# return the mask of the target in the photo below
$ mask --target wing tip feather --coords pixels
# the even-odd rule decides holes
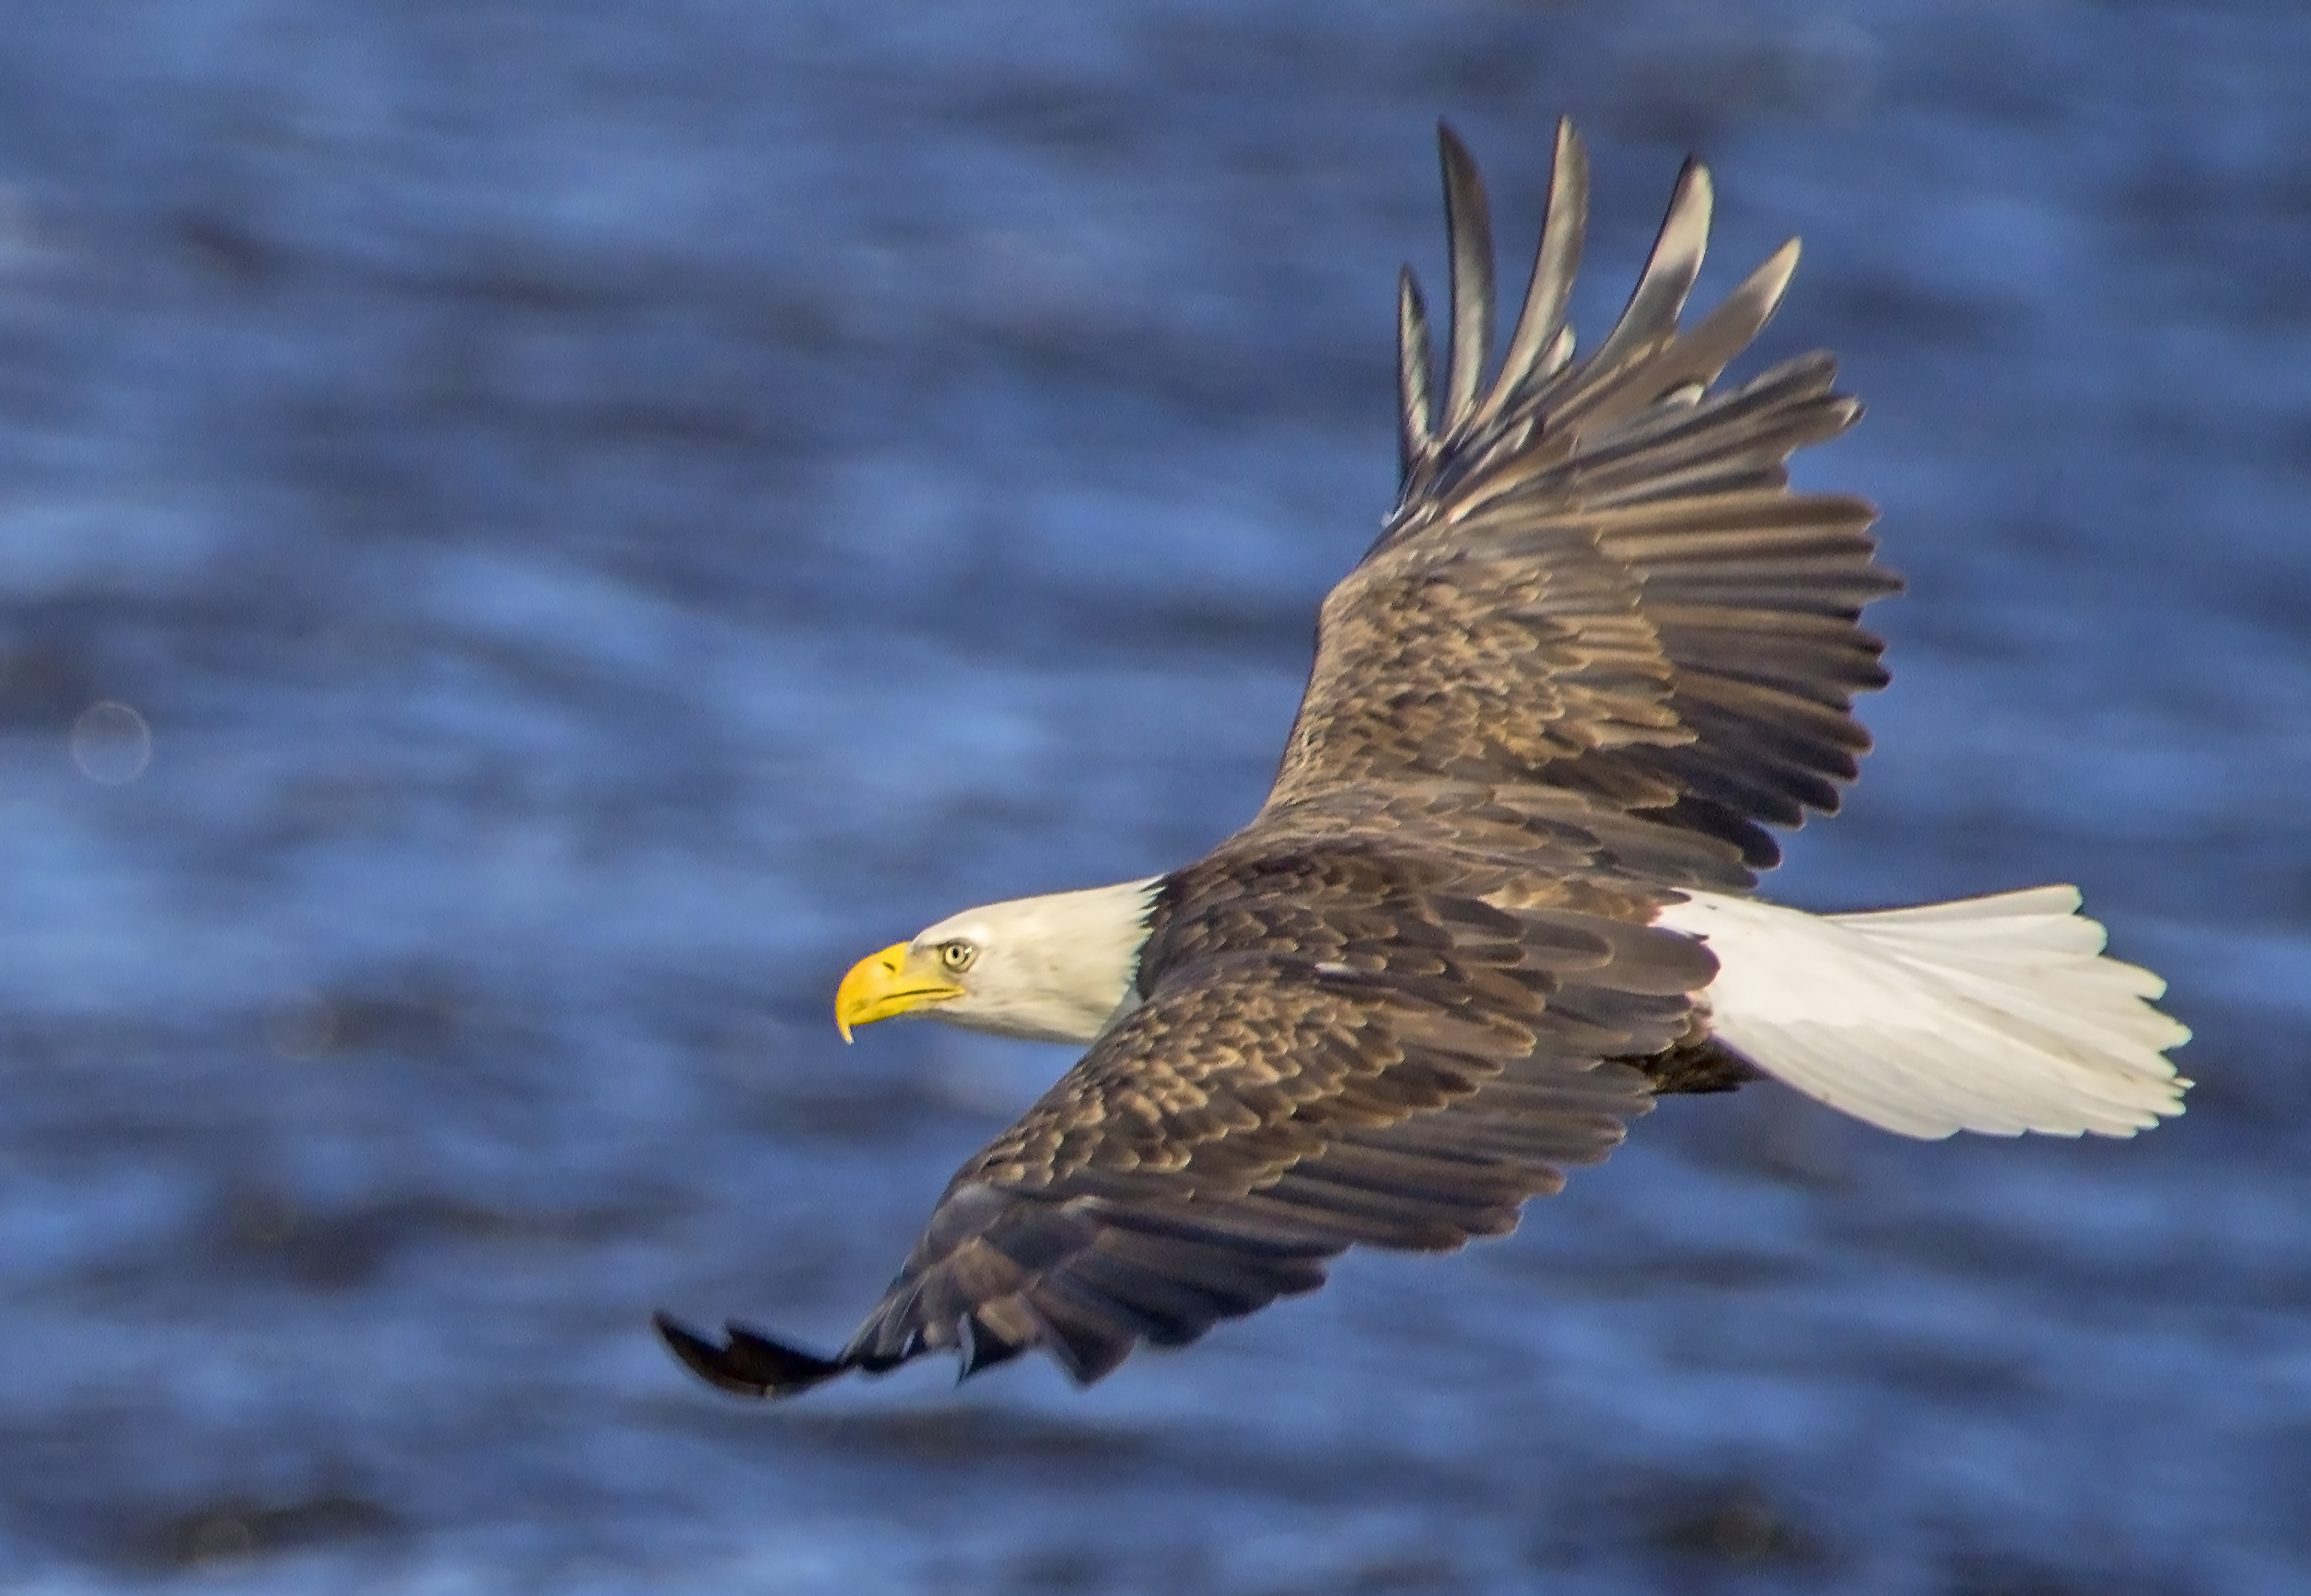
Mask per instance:
[[[698,1378],[728,1393],[761,1399],[776,1399],[800,1393],[847,1372],[855,1366],[844,1357],[826,1358],[764,1335],[734,1322],[726,1326],[726,1339],[719,1344],[661,1310],[651,1316],[654,1328],[671,1354]]]
[[[1452,321],[1441,430],[1450,435],[1476,412],[1477,396],[1489,353],[1494,288],[1494,262],[1488,199],[1478,164],[1449,122],[1440,117],[1437,127],[1448,232]]]

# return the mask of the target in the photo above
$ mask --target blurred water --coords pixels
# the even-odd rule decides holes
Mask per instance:
[[[2311,444],[2311,35],[2296,5],[1429,5],[809,6],[10,0],[0,61],[0,1587],[405,1591],[2288,1591],[2311,1579],[2311,1069],[2302,1054],[2311,950],[2311,546],[2300,530]],[[1807,262],[1760,358],[1833,344],[1873,419],[1804,472],[1873,495],[1913,594],[1878,612],[1901,680],[1868,710],[1883,745],[1846,816],[1797,840],[1779,895],[1840,905],[2073,880],[2197,1030],[2190,1115],[2137,1145],[1903,1144],[1768,1090],[1666,1108],[1511,1239],[1452,1260],[1351,1259],[1331,1287],[1077,1394],[1040,1365],[951,1390],[934,1368],[768,1411],[695,1387],[648,1337],[648,1309],[745,1315],[831,1343],[871,1299],[951,1169],[1067,1059],[895,1026],[841,1049],[825,1006],[848,960],[969,902],[1153,872],[1194,856],[1257,803],[1298,692],[1314,600],[1361,549],[1392,489],[1390,303],[1398,259],[1440,267],[1430,121],[1449,113],[1488,162],[1505,251],[1526,247],[1560,109],[1596,144],[1598,214],[1582,325],[1616,310],[1687,147],[1717,166],[1719,288],[1794,230]]]

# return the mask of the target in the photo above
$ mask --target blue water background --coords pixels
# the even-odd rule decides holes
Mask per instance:
[[[2311,21],[2293,0],[2194,4],[1032,5],[7,0],[0,40],[0,1588],[10,1591],[700,1592],[2286,1592],[2311,1583]],[[938,1367],[766,1410],[691,1383],[647,1333],[656,1305],[836,1342],[876,1293],[950,1171],[1068,1059],[916,1026],[835,1038],[827,997],[847,961],[965,903],[1154,872],[1196,856],[1257,804],[1297,696],[1315,601],[1364,546],[1393,490],[1391,314],[1397,262],[1441,267],[1430,122],[1450,115],[1487,163],[1506,264],[1528,249],[1560,110],[1593,140],[1597,216],[1576,318],[1593,339],[1620,304],[1684,153],[1714,162],[1721,211],[1706,295],[1799,232],[1806,260],[1757,360],[1832,345],[1871,416],[1800,475],[1873,497],[1910,595],[1879,609],[1898,681],[1865,710],[1881,744],[1845,815],[1795,837],[1776,895],[1836,907],[2072,880],[2196,1031],[2189,1115],[2138,1143],[1903,1143],[1768,1089],[1666,1107],[1511,1238],[1451,1259],[1351,1258],[1330,1287],[1078,1393],[1040,1363],[954,1389]]]

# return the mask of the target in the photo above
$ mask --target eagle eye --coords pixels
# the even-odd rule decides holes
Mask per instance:
[[[940,946],[939,955],[943,965],[949,972],[959,973],[969,968],[976,957],[977,949],[972,943],[961,939],[944,942]]]

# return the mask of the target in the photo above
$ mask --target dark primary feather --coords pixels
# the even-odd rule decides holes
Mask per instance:
[[[1492,426],[1503,413],[1514,409],[1535,384],[1555,375],[1571,355],[1572,340],[1565,317],[1585,237],[1589,173],[1586,154],[1568,119],[1558,124],[1544,225],[1525,299],[1496,382],[1472,425],[1479,430]]]
[[[1399,427],[1400,472],[1406,478],[1432,447],[1434,438],[1431,391],[1431,350],[1425,304],[1416,279],[1407,266],[1399,275]]]
[[[1558,126],[1547,224],[1521,314],[1488,388],[1493,257],[1482,181],[1450,130],[1441,134],[1454,297],[1441,416],[1432,391],[1427,317],[1409,273],[1399,295],[1401,496],[1378,542],[1324,603],[1310,684],[1268,801],[1245,831],[1161,887],[1139,970],[1140,1004],[1015,1124],[960,1171],[882,1301],[840,1353],[820,1357],[735,1326],[721,1344],[660,1320],[683,1361],[723,1389],[769,1396],[951,1350],[968,1374],[1040,1347],[1085,1382],[1107,1373],[1138,1344],[1184,1345],[1215,1322],[1322,1284],[1327,1260],[1356,1243],[1438,1251],[1512,1228],[1522,1203],[1606,1155],[1660,1092],[1730,1090],[1751,1072],[1709,1040],[1692,1009],[1715,964],[1701,945],[1649,925],[1681,888],[1744,891],[1778,853],[1764,827],[1834,808],[1869,740],[1850,714],[1852,696],[1886,680],[1860,610],[1899,584],[1873,564],[1867,503],[1787,490],[1789,454],[1842,432],[1860,413],[1818,354],[1713,392],[1721,370],[1773,313],[1797,258],[1787,245],[1688,331],[1678,319],[1699,270],[1712,204],[1707,170],[1688,162],[1628,309],[1596,352],[1576,364],[1564,316],[1584,227],[1588,161],[1570,123]]]
[[[1486,195],[1476,163],[1450,128],[1439,124],[1440,149],[1446,202],[1453,291],[1453,339],[1446,390],[1444,426],[1447,433],[1465,427],[1472,414],[1489,355],[1494,293],[1494,258]]]

